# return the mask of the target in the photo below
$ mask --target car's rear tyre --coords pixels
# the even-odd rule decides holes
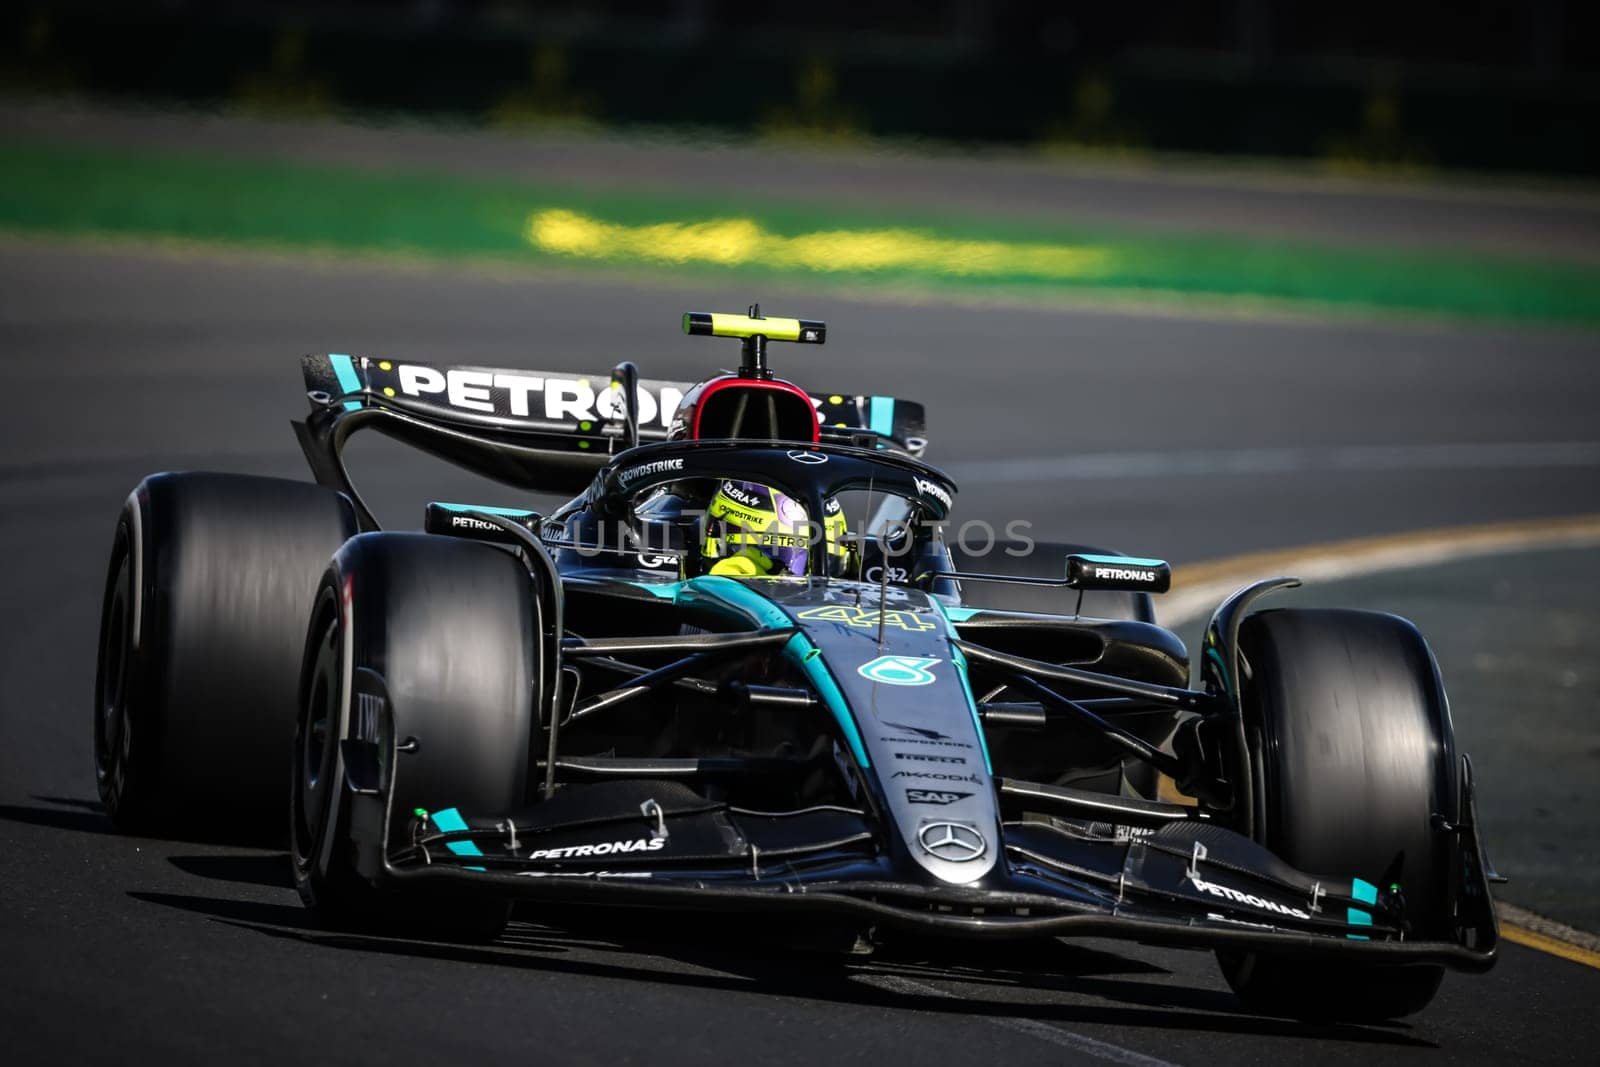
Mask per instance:
[[[357,528],[350,501],[337,492],[308,483],[240,475],[177,472],[150,476],[131,493],[118,519],[102,606],[93,727],[96,780],[103,807],[120,830],[148,834],[197,833],[253,840],[282,830],[282,778],[293,728],[304,625],[320,576],[334,552]]]
[[[516,557],[492,545],[421,534],[374,533],[354,538],[339,552],[320,585],[305,645],[291,802],[291,834],[294,881],[303,901],[335,926],[479,940],[493,939],[505,925],[510,903],[490,897],[407,893],[358,871],[357,843],[351,837],[351,795],[346,792],[338,740],[355,736],[350,701],[358,671],[380,676],[388,701],[390,737],[416,740],[415,751],[397,755],[391,811],[401,827],[417,807],[432,812],[455,808],[471,813],[510,812],[526,802],[531,744],[539,734],[533,592],[529,573]]]
[[[1356,876],[1376,885],[1401,884],[1411,938],[1447,938],[1451,932],[1451,855],[1447,839],[1431,823],[1435,812],[1455,821],[1459,799],[1458,765],[1446,698],[1433,656],[1415,626],[1398,617],[1369,612],[1289,609],[1252,614],[1240,628],[1240,647],[1249,671],[1242,698],[1256,786],[1256,838],[1295,868],[1314,875]],[[1305,1018],[1381,1020],[1412,1014],[1427,1005],[1439,988],[1443,972],[1439,966],[1390,966],[1302,961],[1280,956],[1222,953],[1218,957],[1230,986],[1254,1010]]]
[[[1054,614],[1076,613],[1092,618],[1156,622],[1153,601],[1150,594],[1136,591],[1084,590],[1080,606],[1078,593],[1070,589],[985,582],[967,582],[962,585],[962,604],[969,607]],[[1122,553],[1076,544],[1023,541],[995,541],[986,551],[968,550],[956,543],[949,546],[952,562],[958,571],[1023,577],[1062,578],[1066,573],[1066,557],[1071,554],[1118,555]]]

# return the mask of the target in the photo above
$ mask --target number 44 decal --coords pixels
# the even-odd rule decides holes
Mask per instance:
[[[876,629],[880,624],[880,613],[879,609],[838,605],[830,605],[803,610],[796,617],[805,620],[830,621],[858,628]],[[883,625],[911,632],[926,632],[935,628],[937,623],[914,612],[894,610],[881,611]]]
[[[927,669],[938,663],[939,659],[885,655],[859,667],[858,674],[872,681],[885,684],[905,686],[921,686],[935,682],[935,676]]]

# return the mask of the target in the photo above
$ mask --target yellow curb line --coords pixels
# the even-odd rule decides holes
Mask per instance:
[[[1504,550],[1600,544],[1600,515],[1504,522],[1432,529],[1264,552],[1175,567],[1171,592],[1156,605],[1162,626],[1172,627],[1201,616],[1242,585],[1261,578],[1288,574],[1307,580],[1330,581],[1444,562]]]
[[[1501,923],[1501,933],[1505,940],[1573,962],[1600,970],[1600,953],[1583,948],[1510,923]]]

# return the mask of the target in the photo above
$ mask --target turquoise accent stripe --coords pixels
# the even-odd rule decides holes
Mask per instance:
[[[815,655],[816,648],[802,633],[796,633],[784,647],[784,655],[803,671],[826,703],[839,725],[855,758],[861,767],[868,769],[871,765],[854,718],[841,691],[819,655]]]
[[[433,814],[431,818],[437,828],[442,832],[455,832],[470,829],[460,815],[458,809],[451,808]],[[483,854],[476,844],[470,841],[454,841],[446,843],[446,847],[454,854],[462,856],[482,856]],[[484,871],[483,867],[465,867],[469,870]]]
[[[874,396],[869,398],[869,426],[872,431],[886,437],[891,437],[893,428],[895,407],[895,398],[883,396]]]
[[[758,626],[767,629],[787,629],[796,625],[789,615],[765,598],[732,578],[712,575],[695,578],[684,584],[689,588],[709,595],[739,609],[751,617]]]
[[[1231,682],[1229,678],[1229,673],[1221,655],[1215,648],[1206,648],[1206,654],[1207,658],[1211,659],[1216,665],[1221,675],[1224,686],[1231,688]]]
[[[1377,901],[1378,891],[1376,886],[1361,879],[1357,878],[1353,880],[1351,894],[1353,898],[1369,905],[1375,905]]]
[[[343,354],[329,354],[329,359],[342,392],[346,394],[360,392],[363,386],[354,368],[352,356]],[[346,411],[361,409],[362,405],[359,401],[346,401],[344,405]]]
[[[1155,559],[1133,557],[1100,555],[1077,553],[1081,558],[1094,562],[1111,565],[1130,565],[1153,567],[1165,566],[1167,561]]]
[[[958,623],[967,621],[982,610],[978,608],[964,607],[943,607],[942,609],[948,621],[952,623]]]
[[[801,633],[796,633],[785,646],[784,655],[805,673],[836,719],[858,764],[864,768],[871,767],[858,728],[841,691],[809,640]],[[734,579],[723,576],[703,576],[692,579],[683,585],[722,601],[751,617],[758,627],[769,630],[791,628],[795,624],[788,614],[765,598]]]
[[[950,649],[952,657],[952,664],[955,669],[966,699],[985,762],[986,771],[992,775],[992,762],[987,745],[986,737],[968,676],[968,664],[962,651],[953,643],[959,636],[954,627],[950,611],[935,597],[929,596],[929,601],[945,621],[948,639],[952,642]]]
[[[992,762],[987,744],[986,737],[978,712],[975,699],[968,676],[968,666],[963,653],[952,646],[952,660],[962,687],[979,741],[985,764],[986,772],[992,775],[993,771]]]
[[[433,502],[433,505],[453,512],[479,512],[510,517],[525,518],[535,514],[531,510],[505,507],[448,503],[444,502]]]
[[[1371,926],[1373,922],[1371,915],[1364,911],[1348,907],[1346,920],[1349,925],[1356,926]],[[1362,940],[1371,940],[1367,935],[1347,934],[1347,939]]]

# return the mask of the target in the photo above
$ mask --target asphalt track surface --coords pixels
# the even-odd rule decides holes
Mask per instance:
[[[819,388],[898,393],[928,402],[936,460],[961,465],[1112,454],[1111,476],[1068,466],[986,484],[974,466],[959,503],[966,515],[1032,519],[1038,531],[1183,560],[1421,527],[1600,510],[1593,446],[1600,379],[1592,335],[870,304],[827,294],[656,287],[539,275],[516,278],[246,258],[0,244],[0,350],[8,412],[0,424],[0,571],[7,623],[0,649],[0,1038],[9,1062],[430,1062],[1113,1063],[1592,1062],[1600,972],[1506,943],[1498,968],[1483,977],[1451,976],[1428,1011],[1398,1026],[1319,1028],[1242,1013],[1206,956],[1100,941],[999,949],[900,947],[878,959],[848,965],[667,918],[615,930],[590,916],[526,915],[489,948],[351,936],[320,928],[291,892],[279,852],[116,836],[94,803],[89,731],[96,621],[113,521],[125,493],[146,471],[205,467],[299,476],[302,466],[286,421],[303,410],[296,355],[328,350],[600,373],[626,355],[657,376],[693,375],[732,359],[732,351],[675,332],[685,308],[732,310],[757,297],[772,311],[829,320],[826,348],[775,355],[778,367]],[[469,499],[480,489],[394,449],[362,455],[382,515],[416,526],[426,497]],[[1387,460],[1339,459],[1350,446],[1384,446]]]

